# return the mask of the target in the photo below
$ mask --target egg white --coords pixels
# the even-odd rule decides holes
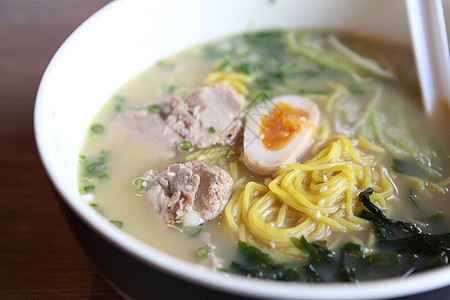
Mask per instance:
[[[297,95],[283,95],[264,102],[256,106],[247,114],[244,132],[243,155],[243,161],[249,169],[257,173],[264,174],[271,174],[282,165],[292,163],[301,157],[308,149],[311,143],[320,118],[320,112],[318,106],[312,101],[305,97]],[[285,147],[279,150],[269,150],[265,148],[259,135],[260,132],[261,118],[275,108],[278,102],[285,103],[308,112],[310,116],[305,129],[297,134]]]

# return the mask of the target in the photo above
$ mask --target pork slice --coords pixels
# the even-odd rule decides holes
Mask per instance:
[[[193,161],[182,164],[175,164],[169,165],[168,169],[158,174],[152,170],[148,171],[144,177],[148,179],[148,185],[146,189],[146,193],[148,197],[153,204],[156,211],[169,223],[174,223],[183,222],[183,218],[193,212],[198,213],[203,220],[207,221],[216,217],[221,213],[228,202],[232,191],[233,181],[229,174],[219,167],[209,165],[196,161]]]
[[[204,148],[218,144],[229,144],[234,140],[242,125],[239,115],[245,101],[244,96],[236,92],[234,88],[221,85],[213,85],[213,86],[198,88],[191,92],[187,97],[185,101],[189,107],[191,115],[199,122],[198,126],[190,128],[190,137],[195,145],[199,148]]]
[[[233,185],[233,180],[229,174],[218,166],[210,165],[196,161],[186,163],[188,167],[192,167],[194,173],[200,177],[200,183],[197,194],[197,200],[194,205],[194,209],[200,212],[203,219],[208,220],[215,218],[222,212],[229,200],[229,199]]]
[[[129,110],[118,115],[110,124],[108,129],[110,132],[109,136],[117,142],[125,145],[131,142],[136,145],[142,146],[146,151],[151,152],[158,157],[166,159],[174,157],[177,152],[177,146],[182,139],[173,129],[166,125],[165,121],[161,117],[161,116],[145,109],[135,110]]]
[[[182,138],[190,140],[191,132],[195,132],[199,130],[200,123],[198,119],[191,113],[191,110],[187,103],[180,97],[171,97],[167,102],[160,105],[162,114],[162,116],[165,120],[166,124],[175,132],[181,136]]]
[[[147,195],[152,201],[154,205],[154,209],[168,222],[172,222],[182,219],[184,215],[193,210],[195,197],[200,182],[200,178],[197,174],[193,174],[193,171],[181,164],[174,164],[169,166],[167,170],[159,174],[151,171],[148,177],[149,178],[147,190]]]

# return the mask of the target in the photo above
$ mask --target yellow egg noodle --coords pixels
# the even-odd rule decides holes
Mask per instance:
[[[203,83],[203,85],[208,86],[215,84],[218,84],[232,86],[236,89],[236,91],[246,96],[249,92],[245,84],[252,82],[252,78],[244,73],[232,72],[211,72],[206,78]]]
[[[216,146],[218,147],[201,149],[192,153],[188,154],[185,158],[186,161],[191,161],[196,160],[210,165],[214,165],[218,166],[228,172],[232,178],[235,183],[238,179],[238,169],[237,162],[238,156],[230,147],[226,146]]]
[[[329,137],[316,143],[320,145],[312,158],[302,164],[291,164],[279,169],[273,178],[266,185],[250,181],[242,190],[235,193],[226,208],[223,217],[225,222],[240,239],[250,243],[254,241],[267,249],[271,249],[274,254],[286,257],[299,256],[299,250],[291,243],[290,238],[305,236],[310,242],[319,241],[326,241],[333,232],[358,231],[368,227],[369,222],[357,216],[362,207],[358,200],[358,193],[370,187],[375,189],[371,199],[377,206],[386,211],[387,207],[386,200],[394,198],[392,185],[386,168],[378,164],[372,155],[366,154],[363,150],[374,150],[367,146],[368,140],[361,143],[357,140],[350,140],[343,135]]]

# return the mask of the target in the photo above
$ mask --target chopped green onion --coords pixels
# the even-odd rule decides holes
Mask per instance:
[[[248,63],[241,63],[243,64],[239,65],[238,69],[245,73],[245,74],[250,75],[256,72],[255,71],[255,70],[253,66]]]
[[[211,126],[210,128],[209,126],[209,132],[211,133],[215,133],[216,132],[215,128]]]
[[[228,159],[229,157],[229,156],[231,149],[228,149],[224,156],[224,159]]]
[[[134,182],[134,183],[137,187],[135,189],[136,191],[140,191],[144,190],[147,185],[147,181],[145,179],[141,178],[137,178]]]
[[[103,174],[98,175],[98,177],[100,180],[104,180],[109,179],[109,175],[107,173],[103,173]]]
[[[197,249],[197,253],[200,259],[205,259],[209,256],[210,256],[212,252],[210,248],[208,247],[201,247]]]
[[[115,220],[112,220],[109,222],[113,224],[120,229],[123,227],[123,222]]]
[[[123,105],[126,101],[126,100],[123,96],[117,95],[116,95],[113,100],[114,104],[114,109],[117,113],[118,112],[122,111],[123,107]]]
[[[103,215],[104,217],[105,213],[104,209],[100,208],[100,205],[96,203],[91,203],[90,205],[94,210],[95,208],[95,211],[101,215]]]
[[[173,94],[177,91],[178,87],[175,85],[170,85],[167,89],[168,93],[172,95]],[[158,113],[159,115],[159,111],[158,109]]]
[[[148,111],[149,111],[156,114],[160,114],[160,108],[156,105],[148,105],[147,107]]]
[[[100,162],[95,162],[86,166],[86,170],[89,175],[93,175],[98,176],[102,174],[104,174],[104,172],[107,166],[106,163]]]
[[[182,151],[191,151],[193,148],[193,146],[191,142],[184,140],[179,143],[179,149]]]
[[[171,70],[175,69],[176,65],[175,63],[170,63],[165,60],[161,60],[157,62],[157,65],[163,67],[167,68]]]
[[[225,71],[226,68],[230,66],[230,61],[228,60],[223,60],[217,68],[217,70],[222,72]]]
[[[97,124],[92,124],[90,128],[91,131],[95,134],[102,134],[104,132],[104,128],[101,124],[95,123]]]
[[[109,158],[109,151],[107,150],[102,150],[99,155],[98,161],[101,162],[105,163],[108,162]]]
[[[87,185],[89,186],[84,186],[84,187],[80,189],[80,193],[82,194],[86,194],[94,192],[95,188],[95,186],[93,185]]]

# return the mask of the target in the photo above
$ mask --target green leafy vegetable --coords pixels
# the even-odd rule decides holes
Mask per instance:
[[[295,246],[301,250],[301,251],[309,261],[321,262],[324,261],[330,263],[333,261],[335,254],[327,248],[323,247],[318,244],[312,244],[307,241],[303,235],[299,240],[291,236],[291,241]]]
[[[406,159],[400,159],[396,158],[393,160],[393,164],[392,169],[397,172],[400,173],[421,178],[431,178],[433,179],[440,178],[440,174],[437,174],[437,171],[433,169],[429,168],[425,168],[420,165],[414,161]]]
[[[417,234],[421,233],[421,229],[414,224],[405,222],[399,220],[391,219],[387,218],[382,211],[373,204],[370,200],[370,196],[373,192],[373,188],[369,188],[365,191],[359,193],[359,199],[368,210],[362,210],[360,214],[360,218],[366,219],[372,222],[379,237],[384,238],[392,237],[398,235],[402,235],[406,233],[411,234]]]
[[[263,278],[275,280],[290,281],[296,281],[300,279],[300,272],[294,268],[288,266],[283,264],[276,264],[270,255],[253,246],[242,241],[239,241],[238,246],[238,251],[242,257],[242,262],[232,261],[230,265],[230,271],[236,273],[257,278]]]
[[[361,213],[361,217],[371,221],[376,230],[378,239],[377,243],[378,249],[374,252],[365,253],[361,245],[350,242],[344,244],[337,254],[319,243],[309,243],[305,237],[296,238],[292,237],[291,241],[305,257],[306,261],[294,263],[276,263],[269,254],[253,246],[241,241],[238,245],[238,251],[242,256],[240,261],[233,261],[228,271],[253,277],[280,280],[292,280],[308,282],[322,282],[340,280],[356,282],[363,280],[393,276],[407,276],[415,272],[450,263],[450,233],[440,234],[423,233],[415,224],[389,218],[369,200],[373,190],[369,188],[359,193],[359,198],[365,208]]]

